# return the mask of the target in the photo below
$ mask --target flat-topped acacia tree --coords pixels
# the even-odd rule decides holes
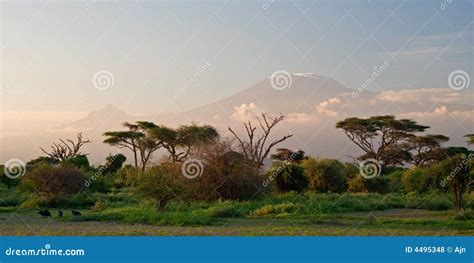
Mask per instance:
[[[139,130],[139,128],[137,125],[125,122],[121,125],[129,129],[125,131],[108,131],[102,135],[108,137],[102,142],[121,148],[127,148],[131,150],[133,154],[134,158],[134,163],[135,167],[138,167],[138,147],[139,147],[138,143],[139,139],[145,136],[143,132]]]
[[[122,125],[129,129],[126,131],[113,131],[105,132],[103,135],[107,137],[103,142],[121,148],[127,148],[131,150],[133,154],[135,167],[141,167],[142,170],[145,170],[147,165],[149,162],[153,152],[157,150],[162,146],[160,142],[149,136],[151,130],[159,126],[151,122],[143,121],[138,121],[135,123],[130,123],[126,122]],[[139,157],[140,159],[140,165],[139,162]]]
[[[164,126],[160,126],[155,128],[150,131],[150,136],[156,140],[160,141],[163,148],[167,150],[169,154],[169,159],[173,162],[180,162],[187,158],[191,151],[195,146],[212,142],[219,138],[219,133],[215,128],[209,125],[198,125],[194,123],[190,125],[183,125],[175,129]]]
[[[169,159],[175,162],[179,162],[187,158],[193,147],[204,143],[208,143],[218,138],[219,134],[215,128],[209,125],[199,125],[195,124],[187,125],[183,125],[175,129],[162,125],[157,125],[151,122],[143,121],[138,121],[133,124],[127,122],[122,125],[129,129],[126,131],[113,131],[105,132],[103,135],[107,137],[103,142],[121,148],[127,148],[131,150],[134,156],[135,167],[139,167],[144,171],[149,163],[154,152],[161,148],[167,149],[169,155]]]
[[[386,154],[391,151],[397,151],[401,149],[397,147],[408,138],[412,137],[416,133],[425,131],[429,126],[420,125],[415,121],[407,119],[402,119],[398,120],[393,116],[388,115],[386,116],[375,116],[367,118],[363,118],[351,117],[337,123],[336,128],[342,129],[348,138],[364,151],[363,159],[369,158],[373,158],[383,167],[392,164],[389,162],[401,162],[393,158],[395,155],[398,158],[405,158],[403,152]]]
[[[442,144],[448,141],[449,139],[448,137],[443,135],[437,134],[427,134],[429,135],[417,136],[412,136],[408,137],[401,147],[407,153],[407,157],[406,161],[416,166],[424,166],[429,165],[436,161],[440,161],[448,157],[444,148],[442,148]]]

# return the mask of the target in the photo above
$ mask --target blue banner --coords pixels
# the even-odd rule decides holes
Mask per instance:
[[[11,262],[292,262],[397,262],[474,262],[474,237],[469,237],[0,237],[0,245],[1,251],[0,262],[4,263]]]

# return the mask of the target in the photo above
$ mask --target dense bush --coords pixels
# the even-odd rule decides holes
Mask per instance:
[[[388,193],[391,191],[390,184],[390,180],[391,179],[386,176],[379,176],[372,178],[368,179],[361,176],[357,176],[349,180],[348,185],[349,191],[354,192],[363,192],[368,193],[366,192],[379,193]]]
[[[202,165],[202,175],[193,179],[185,179],[188,186],[188,195],[191,199],[206,200],[208,199],[213,200],[219,199],[226,200],[246,200],[256,198],[262,195],[266,189],[262,186],[264,180],[264,176],[257,173],[255,164],[248,160],[241,154],[232,150],[231,143],[223,141],[214,144],[201,147],[198,153],[193,154],[193,158],[199,160]]]
[[[344,169],[343,174],[346,176],[347,180],[351,179],[355,177],[360,174],[359,167],[356,165],[352,163],[345,163],[344,165]]]
[[[78,154],[80,155],[77,155],[62,162],[64,163],[64,164],[73,166],[79,168],[89,168],[90,166],[89,159],[88,161],[87,155],[83,154]]]
[[[40,165],[27,174],[26,179],[31,182],[34,191],[40,195],[46,197],[46,199],[54,203],[55,201],[64,197],[80,192],[85,186],[85,178],[82,172],[78,169],[74,167],[65,165],[56,166],[46,165]]]
[[[303,165],[305,174],[309,179],[309,189],[320,192],[337,192],[339,193],[345,191],[346,187],[346,178],[344,174],[345,165],[336,160],[324,159],[320,160],[311,158],[303,161]]]
[[[305,209],[309,209],[311,213],[332,213],[339,212],[362,211],[382,210],[386,209],[401,208],[405,208],[405,200],[401,194],[391,194],[391,193],[383,195],[376,193],[346,193],[338,194],[334,193],[328,194],[312,193],[308,193],[310,206],[305,207]]]
[[[415,167],[406,171],[405,170],[402,180],[404,186],[405,192],[409,193],[410,192],[418,192],[420,193],[428,191],[430,187],[434,184],[434,179],[432,175],[427,168]]]
[[[32,169],[37,166],[40,165],[45,164],[54,165],[59,163],[59,161],[53,158],[49,157],[42,156],[35,159],[33,159],[27,162],[26,165],[28,169]]]
[[[422,194],[415,192],[410,192],[405,195],[406,200],[405,203],[408,208],[425,209],[438,211],[439,210],[445,210],[453,208],[452,202],[445,193],[441,192],[437,190],[430,190],[428,193]]]
[[[452,208],[453,207],[452,202],[444,196],[442,195],[438,195],[434,197],[427,201],[425,205],[423,205],[427,208],[425,209],[437,211],[443,210],[447,210]]]
[[[103,166],[99,167],[100,170],[102,168],[104,174],[115,174],[123,165],[126,160],[126,156],[122,154],[118,153],[120,154],[110,155],[107,157],[106,158],[106,164]]]
[[[115,175],[114,186],[119,188],[131,186],[136,185],[138,182],[138,177],[139,179],[141,172],[142,174],[141,169],[138,168],[131,165],[126,165],[118,170]]]
[[[19,187],[13,187],[7,188],[6,186],[0,185],[0,206],[16,206],[22,203],[27,197],[26,193],[22,192]]]
[[[4,165],[0,165],[0,184],[4,185],[9,188],[12,187],[18,186],[20,184],[20,180],[19,178],[15,179],[12,179],[6,176],[4,170],[5,172],[5,168]]]
[[[403,192],[404,190],[402,180],[404,172],[403,170],[398,170],[384,176],[387,178],[388,178],[389,184],[389,188],[391,192]]]
[[[104,193],[109,192],[112,188],[114,183],[114,179],[110,176],[105,175],[98,170],[99,171],[92,171],[88,172],[85,174],[86,178],[86,186],[90,192],[100,192]]]
[[[276,185],[279,192],[288,192],[293,191],[300,192],[305,191],[309,183],[308,179],[304,173],[304,169],[301,165],[297,164],[288,163],[280,162],[275,162],[272,169],[267,173],[268,177],[274,177],[275,179]]]
[[[139,193],[144,195],[154,200],[156,210],[164,210],[171,200],[179,198],[183,191],[183,177],[179,176],[180,168],[175,163],[162,163],[159,165],[153,166],[140,175],[137,181]]]

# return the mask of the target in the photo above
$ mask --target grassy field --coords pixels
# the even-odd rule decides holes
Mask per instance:
[[[370,235],[391,236],[407,235],[414,236],[425,236],[474,235],[474,226],[470,220],[455,220],[456,213],[443,211],[432,211],[409,209],[390,209],[385,211],[340,213],[310,218],[294,218],[288,219],[271,217],[257,218],[253,217],[221,219],[208,226],[161,226],[138,223],[127,223],[115,221],[77,221],[71,218],[54,218],[44,219],[39,217],[35,211],[5,212],[0,214],[0,234],[5,235],[37,235],[41,236],[54,235],[66,236],[83,235],[124,235],[128,236],[141,235],[187,235],[194,236],[233,235],[255,236],[268,235],[303,236],[355,235],[360,236]],[[86,216],[95,212],[82,211]]]
[[[473,211],[469,207],[463,213],[459,213],[448,207],[450,202],[443,196],[409,196],[401,194],[305,194],[301,195],[295,194],[277,195],[259,200],[240,202],[234,201],[196,202],[190,203],[172,202],[165,211],[157,212],[151,203],[144,200],[132,200],[120,193],[107,196],[101,196],[98,205],[78,209],[83,215],[79,217],[73,217],[69,208],[61,219],[52,208],[53,217],[46,219],[39,217],[37,208],[25,208],[20,206],[0,208],[0,234],[5,235],[185,235],[293,235],[297,236],[312,235],[320,236],[331,235],[415,235],[426,235],[430,236],[445,235],[474,235]]]

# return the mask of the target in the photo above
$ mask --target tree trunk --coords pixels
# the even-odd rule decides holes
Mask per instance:
[[[168,203],[168,199],[165,197],[162,198],[158,200],[156,200],[155,206],[155,210],[158,211],[164,211]]]
[[[137,151],[135,147],[134,147],[133,151],[134,155],[134,161],[135,167],[138,167],[137,155]]]
[[[457,211],[461,211],[462,209],[462,190],[458,188],[455,188],[454,190],[455,206],[455,207]]]

